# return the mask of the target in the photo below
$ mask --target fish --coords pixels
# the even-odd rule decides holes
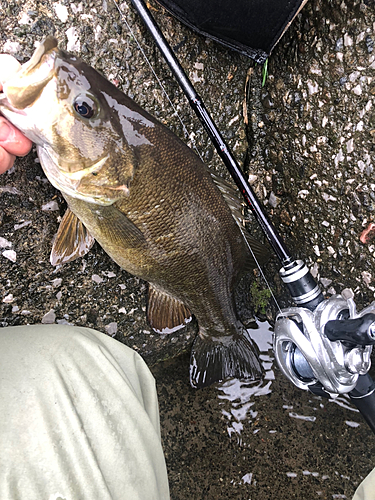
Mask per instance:
[[[66,263],[86,254],[96,240],[108,255],[124,270],[148,282],[147,320],[156,332],[167,334],[177,331],[196,317],[198,332],[191,349],[189,376],[192,388],[201,388],[230,377],[252,380],[261,377],[262,369],[256,346],[248,336],[235,308],[234,291],[242,275],[256,266],[253,255],[262,264],[268,259],[268,250],[241,227],[241,200],[232,186],[214,175],[197,155],[170,130],[81,59],[59,48],[56,38],[47,37],[39,45],[32,56],[16,74],[3,83],[3,91],[0,95],[0,112],[36,144],[38,156],[46,177],[65,199],[68,207],[59,227],[51,253],[51,264],[56,265]]]

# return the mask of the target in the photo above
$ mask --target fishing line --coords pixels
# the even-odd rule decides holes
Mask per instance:
[[[273,299],[280,313],[282,312],[281,308],[274,294],[266,277],[251,247],[251,246],[247,240],[242,228],[240,226],[240,230],[247,245],[254,260],[263,279],[267,287],[270,292],[271,296]]]
[[[188,132],[187,128],[184,123],[175,106],[169,96],[167,92],[160,79],[153,68],[151,63],[131,27],[127,21],[125,16],[119,6],[116,0],[112,0],[118,11],[124,24],[125,24],[130,34],[133,38],[140,51],[152,72],[161,89],[168,101],[173,110],[175,115],[179,120],[186,138],[190,140],[195,151],[201,160],[204,161],[197,147],[195,141],[191,137]]]

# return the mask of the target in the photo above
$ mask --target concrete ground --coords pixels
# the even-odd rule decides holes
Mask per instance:
[[[253,499],[350,498],[361,480],[375,464],[374,436],[344,396],[328,402],[294,388],[278,371],[268,345],[270,334],[264,323],[258,339],[268,378],[257,385],[228,381],[216,387],[194,392],[188,384],[189,350],[196,330],[193,323],[186,332],[162,338],[152,332],[145,319],[146,284],[118,268],[97,245],[82,259],[55,270],[49,263],[51,242],[66,208],[62,196],[47,182],[34,153],[19,161],[12,172],[0,177],[0,326],[55,322],[90,326],[110,335],[140,352],[151,366],[158,384],[163,440],[169,472],[172,499]],[[375,12],[373,0],[310,0],[270,57],[266,85],[261,87],[261,68],[248,59],[190,32],[153,3],[152,11],[239,160],[274,223],[297,256],[305,259],[327,298],[350,287],[360,310],[375,299],[373,233],[360,237],[374,220]],[[111,0],[41,2],[33,0],[22,2],[0,0],[0,50],[14,54],[23,63],[33,54],[34,44],[48,34],[54,34],[64,48],[79,55],[184,138],[182,127],[144,59]],[[131,7],[125,2],[120,6],[189,131],[186,141],[197,146],[208,165],[225,178],[229,177]],[[278,277],[276,258],[263,269],[281,307],[291,303]],[[266,316],[272,321],[276,306],[268,304]],[[250,223],[253,232],[260,232]]]

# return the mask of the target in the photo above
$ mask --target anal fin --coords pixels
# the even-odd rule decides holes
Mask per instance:
[[[172,333],[182,328],[191,321],[192,315],[188,308],[180,301],[174,298],[150,284],[149,286],[148,297],[147,318],[150,325],[156,333]]]
[[[68,207],[61,222],[55,239],[53,245],[50,256],[50,261],[53,266],[55,266],[69,262],[83,256],[89,252],[95,241],[95,240],[82,223]]]
[[[190,383],[193,388],[202,388],[231,377],[251,380],[255,380],[261,378],[262,372],[262,367],[257,355],[255,345],[243,335],[238,334],[230,337],[218,338],[214,340],[210,337],[203,337],[198,334],[194,342],[191,353],[190,364]]]

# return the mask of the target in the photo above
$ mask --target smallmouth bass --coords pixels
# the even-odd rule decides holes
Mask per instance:
[[[116,263],[127,271],[149,282],[147,317],[152,328],[159,333],[170,333],[186,325],[194,314],[199,324],[199,331],[191,349],[190,382],[193,387],[203,387],[228,377],[255,379],[261,375],[261,367],[254,344],[244,335],[244,328],[236,314],[233,292],[244,270],[255,267],[245,237],[261,264],[269,257],[265,248],[242,231],[236,221],[236,212],[240,202],[225,183],[214,178],[201,160],[174,134],[82,60],[58,48],[54,38],[48,36],[36,50],[31,59],[3,85],[3,92],[0,96],[0,112],[35,143],[42,167],[48,179],[63,195],[68,205],[68,209],[61,222],[51,253],[51,262],[55,265],[67,262],[88,253],[95,239]]]

